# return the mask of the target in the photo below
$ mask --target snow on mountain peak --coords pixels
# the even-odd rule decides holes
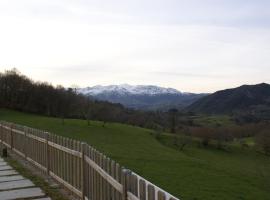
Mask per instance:
[[[182,94],[181,92],[177,90],[172,88],[168,88],[160,87],[152,85],[136,85],[123,84],[119,85],[112,85],[104,86],[98,85],[91,87],[83,88],[79,89],[79,92],[83,94],[90,95],[96,95],[104,93],[110,93],[114,92],[118,94],[125,95],[123,94],[143,95],[150,95],[169,94]]]

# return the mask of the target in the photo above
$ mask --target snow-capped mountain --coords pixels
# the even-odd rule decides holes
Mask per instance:
[[[120,103],[127,107],[138,109],[159,109],[173,107],[177,106],[178,107],[184,107],[189,105],[202,96],[204,96],[203,94],[183,93],[175,89],[171,88],[167,88],[151,85],[134,85],[122,84],[120,85],[115,85],[103,86],[99,85],[91,87],[82,88],[77,91],[83,94],[100,100],[108,101],[115,103]]]
[[[84,94],[91,95],[96,95],[109,92],[114,92],[120,95],[132,94],[135,95],[151,95],[170,94],[182,94],[181,92],[175,89],[171,88],[166,88],[150,85],[136,85],[122,84],[120,85],[115,85],[103,86],[99,85],[91,87],[84,88],[80,89],[80,92]]]

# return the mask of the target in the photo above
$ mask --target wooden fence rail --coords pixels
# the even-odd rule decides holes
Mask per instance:
[[[122,167],[117,163],[104,155],[89,145],[75,140],[55,135],[44,131],[23,126],[16,124],[0,121],[0,140],[1,144],[6,146],[16,153],[23,157],[36,166],[45,173],[52,177],[73,193],[82,199],[89,200],[178,200],[177,198],[166,192],[133,172]]]

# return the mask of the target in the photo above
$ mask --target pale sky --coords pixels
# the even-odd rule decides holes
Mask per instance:
[[[55,85],[59,84],[68,87],[75,83],[81,87],[97,85],[122,84],[149,84],[175,88],[181,91],[192,92],[211,92],[221,89],[233,87],[243,84],[252,84],[264,82],[270,83],[270,0],[264,0],[22,0],[0,0],[0,72],[14,67],[34,80],[48,81]]]

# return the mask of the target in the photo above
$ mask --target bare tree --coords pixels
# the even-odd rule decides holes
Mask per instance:
[[[200,127],[198,128],[192,128],[191,131],[191,135],[197,137],[201,139],[201,144],[205,147],[209,145],[211,139],[214,139],[214,134],[213,129],[212,129],[208,127]]]
[[[83,106],[81,107],[82,109],[82,113],[87,122],[88,127],[90,124],[90,120],[93,114],[93,107],[95,106],[94,103],[95,102],[93,102],[87,97],[83,99]]]
[[[184,135],[180,137],[179,145],[179,149],[182,151],[183,151],[185,147],[189,145],[192,141],[192,139],[190,135]]]
[[[176,132],[176,128],[177,118],[178,110],[174,108],[169,110],[170,122],[171,126],[170,129],[171,133],[175,133]]]
[[[261,131],[258,135],[257,133],[256,139],[256,143],[258,147],[262,149],[262,151],[266,154],[270,154],[270,133],[269,129],[268,129]]]
[[[79,86],[76,84],[72,84],[70,87],[75,94],[79,93],[78,92]]]

